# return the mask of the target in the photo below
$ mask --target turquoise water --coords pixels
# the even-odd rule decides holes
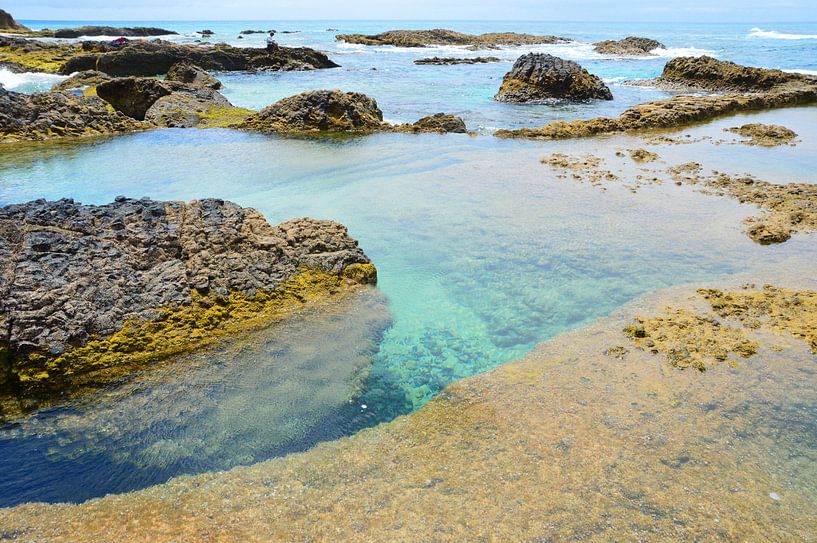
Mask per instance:
[[[348,332],[320,333],[322,321],[303,321],[303,329],[248,340],[254,343],[242,355],[206,354],[158,397],[141,388],[133,395],[103,395],[100,402],[51,410],[24,424],[0,430],[0,506],[33,500],[70,501],[147,486],[180,474],[223,469],[304,448],[413,411],[448,384],[524,355],[537,343],[598,318],[636,296],[661,287],[786,264],[790,258],[814,255],[816,236],[803,234],[780,246],[760,247],[744,235],[740,221],[754,210],[674,185],[647,187],[635,194],[615,185],[606,191],[558,177],[538,160],[551,152],[599,154],[625,180],[642,172],[628,160],[615,158],[615,151],[645,144],[624,138],[545,143],[497,140],[488,136],[388,134],[332,141],[289,139],[231,131],[165,129],[88,142],[7,145],[0,148],[0,205],[40,198],[72,197],[84,203],[107,203],[120,194],[166,199],[223,198],[261,210],[272,224],[298,215],[335,219],[347,225],[380,270],[378,289],[388,302],[365,299],[340,313]],[[615,102],[555,107],[495,105],[490,98],[518,50],[499,51],[508,63],[471,67],[415,67],[409,60],[447,52],[349,48],[336,45],[326,27],[372,33],[392,26],[419,27],[420,23],[155,23],[187,32],[209,26],[225,40],[243,28],[302,29],[303,33],[282,35],[280,42],[325,48],[344,68],[306,73],[220,75],[234,104],[258,107],[304,88],[335,87],[372,93],[391,120],[409,120],[440,110],[462,114],[473,128],[541,124],[545,119],[585,117],[612,111],[656,95],[657,91],[614,85]],[[511,23],[422,23],[468,31],[509,30],[562,34],[588,41],[644,33],[674,48],[695,48],[742,62],[814,70],[817,40],[752,37],[747,26],[642,26]],[[763,114],[764,122],[782,122],[802,134],[799,146],[770,149],[693,144],[655,149],[670,165],[694,159],[729,172],[756,171],[770,181],[812,181],[817,161],[817,109],[806,108]],[[309,365],[355,368],[366,358],[369,376],[350,404],[337,392],[319,407],[273,394],[261,405],[246,400],[284,376],[297,383],[305,358],[280,344],[312,343]],[[571,45],[563,51],[606,78],[656,76],[666,59],[634,60],[592,57],[587,45]],[[192,409],[202,382],[221,382],[219,390],[205,387],[219,410]],[[302,380],[304,399],[319,396],[321,378]],[[816,25],[775,25],[777,31],[817,34]],[[701,130],[720,136],[729,119]],[[242,371],[264,359],[268,372]],[[219,373],[223,360],[231,360],[239,370]]]

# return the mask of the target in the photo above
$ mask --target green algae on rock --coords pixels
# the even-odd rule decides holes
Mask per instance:
[[[770,125],[755,123],[751,123],[740,126],[724,129],[725,131],[737,134],[745,138],[744,143],[768,147],[783,145],[794,145],[793,141],[798,137],[797,133],[783,126],[777,125]]]
[[[76,394],[116,380],[138,368],[173,355],[199,348],[217,337],[278,320],[298,306],[348,291],[356,285],[374,283],[377,272],[343,226],[329,221],[294,219],[272,228],[257,211],[220,200],[203,200],[190,203],[121,199],[104,206],[84,206],[68,200],[11,205],[0,209],[0,249],[6,270],[0,280],[0,342],[4,347],[2,399],[4,416]]]

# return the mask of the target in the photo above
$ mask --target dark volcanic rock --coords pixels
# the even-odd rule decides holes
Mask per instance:
[[[594,99],[612,100],[612,94],[600,78],[589,73],[577,63],[546,54],[538,53],[530,53],[519,57],[505,77],[495,99],[499,101],[523,103],[528,102],[541,102],[554,100],[583,101]]]
[[[0,368],[0,386],[24,387],[70,376],[59,359],[47,366],[44,361],[115,333],[134,320],[153,322],[164,312],[193,305],[195,289],[200,295],[229,296],[254,296],[261,292],[272,292],[304,268],[374,282],[374,268],[363,266],[369,260],[342,224],[305,218],[287,221],[271,227],[259,212],[223,200],[209,199],[186,203],[118,198],[114,203],[101,206],[82,205],[68,199],[52,202],[41,200],[0,208],[0,316],[0,346],[7,351]],[[138,340],[127,348],[139,350]],[[127,349],[119,358],[127,357]]]
[[[170,68],[166,75],[165,81],[174,81],[188,84],[194,86],[204,87],[216,90],[222,88],[222,83],[217,79],[202,69],[192,64],[182,62],[174,65]]]
[[[116,78],[97,86],[97,95],[104,100],[111,104],[113,108],[132,118],[139,120],[144,120],[146,111],[160,98],[173,92],[168,86],[157,80],[149,78],[126,77],[128,78]]]
[[[553,36],[539,36],[526,34],[508,33],[489,33],[477,35],[466,34],[446,29],[434,29],[432,30],[394,30],[375,35],[347,34],[336,35],[336,39],[344,42],[368,45],[389,45],[405,47],[424,47],[430,45],[456,45],[480,47],[488,47],[500,45],[521,45],[567,43],[573,40]]]
[[[7,30],[28,31],[29,29],[23,25],[20,24],[15,21],[11,14],[1,9],[0,10],[0,30]]]
[[[640,37],[631,37],[633,36],[618,40],[607,40],[596,43],[594,49],[598,53],[615,55],[630,56],[648,56],[652,55],[651,51],[658,49],[666,49],[665,45],[653,39]]]
[[[754,92],[763,92],[784,84],[792,83],[815,82],[815,78],[801,74],[784,72],[780,70],[743,66],[727,61],[718,60],[708,56],[699,57],[678,57],[667,62],[661,76],[656,80],[657,86],[667,86],[671,88],[682,88],[686,87],[696,90]]]
[[[83,89],[88,87],[92,87],[111,80],[111,76],[95,70],[90,70],[76,73],[67,79],[55,85],[51,90],[53,92],[74,89]]]
[[[240,127],[265,132],[330,131],[328,132],[369,132],[382,130],[384,126],[382,113],[375,100],[363,94],[351,92],[347,93],[337,90],[319,90],[306,92],[283,99],[263,109],[258,113],[249,117]]]
[[[182,62],[192,63],[205,70],[241,71],[250,70],[279,70],[284,71],[329,68],[338,66],[324,54],[309,48],[294,48],[280,47],[278,51],[273,52],[260,48],[238,48],[223,44],[208,46],[196,46],[176,44],[160,40],[149,41],[133,41],[118,49],[74,56],[61,67],[61,73],[67,74],[79,71],[95,69],[111,75],[124,76],[151,76],[167,73],[173,65]]]
[[[482,57],[460,58],[452,58],[432,57],[430,58],[416,59],[413,64],[422,65],[447,65],[470,64],[490,63],[499,62],[502,60],[497,57]]]
[[[83,36],[104,36],[127,37],[145,37],[167,35],[176,35],[178,32],[152,27],[121,27],[99,26],[82,26],[84,27],[59,29],[54,31],[53,35],[57,38],[77,38]]]
[[[410,125],[403,125],[408,131],[417,132],[444,133],[467,133],[465,122],[459,117],[454,115],[442,113],[438,113],[433,115],[427,116]]]
[[[42,140],[61,137],[109,134],[145,129],[149,126],[136,121],[118,112],[111,112],[103,101],[96,97],[79,97],[69,92],[58,92],[40,93],[29,95],[8,91],[0,87],[0,141]]]
[[[205,87],[197,87],[175,82],[165,82],[172,92],[168,95],[161,97],[152,104],[145,114],[145,120],[162,127],[178,127],[185,128],[199,126],[205,118],[213,117],[216,110],[220,116],[229,116],[231,112],[240,113],[245,111],[233,107],[227,99],[216,90]],[[247,111],[241,115],[241,119],[245,117],[251,112]]]

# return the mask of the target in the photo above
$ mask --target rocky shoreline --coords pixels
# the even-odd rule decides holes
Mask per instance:
[[[104,206],[83,205],[67,199],[53,202],[41,200],[0,208],[0,252],[4,269],[0,277],[0,419],[94,390],[158,361],[202,347],[219,336],[236,334],[249,326],[264,326],[307,302],[338,295],[357,285],[376,282],[376,269],[342,225],[329,221],[295,219],[271,227],[257,211],[214,198],[186,203],[120,198]]]
[[[462,33],[446,29],[434,29],[432,30],[393,30],[374,35],[352,34],[338,34],[335,39],[348,43],[375,46],[390,45],[400,47],[424,47],[436,45],[452,45],[467,46],[477,48],[490,48],[505,45],[512,45],[517,46],[524,45],[568,43],[574,40],[551,35],[541,36],[513,33],[488,33],[476,35]]]

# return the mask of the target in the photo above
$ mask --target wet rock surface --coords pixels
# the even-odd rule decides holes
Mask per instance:
[[[222,83],[217,79],[198,66],[188,63],[182,62],[174,65],[169,69],[164,80],[188,84],[193,86],[202,87],[218,90],[222,87]]]
[[[497,57],[472,57],[468,58],[448,57],[431,57],[429,58],[418,59],[414,61],[414,64],[421,65],[448,65],[471,64],[477,64],[499,62],[502,60]]]
[[[283,71],[295,71],[338,67],[326,55],[312,49],[280,47],[278,51],[273,52],[258,48],[240,48],[222,44],[210,46],[200,46],[182,45],[160,40],[146,41],[133,41],[122,47],[75,55],[60,66],[60,73],[66,74],[93,69],[112,75],[121,76],[149,76],[165,74],[177,63],[186,62],[194,64],[205,70],[244,71],[268,70]]]
[[[734,133],[745,138],[744,143],[768,147],[783,145],[794,145],[794,141],[798,135],[793,131],[783,126],[752,123],[730,128],[724,130]]]
[[[552,55],[539,53],[530,53],[520,57],[505,76],[495,100],[514,103],[545,102],[554,100],[583,101],[594,99],[613,100],[612,94],[600,78],[591,74],[575,62],[561,59]]]
[[[111,80],[111,76],[95,70],[78,72],[67,79],[58,83],[51,88],[51,92],[60,91],[75,89],[85,89],[93,87]]]
[[[83,205],[70,200],[49,201],[41,200],[0,208],[0,253],[3,270],[0,280],[0,347],[5,350],[0,387],[14,396],[62,386],[85,373],[132,362],[140,356],[153,360],[184,348],[186,342],[201,338],[222,323],[263,313],[283,299],[276,293],[309,269],[320,275],[309,283],[289,286],[299,292],[335,288],[342,275],[358,283],[373,283],[377,278],[366,256],[341,224],[305,218],[287,221],[271,227],[259,212],[223,200],[211,199],[188,203],[118,198],[114,203],[101,206]]]
[[[573,40],[550,35],[545,36],[511,33],[488,33],[476,35],[462,33],[446,29],[434,29],[432,30],[393,30],[374,35],[352,34],[341,34],[336,36],[337,40],[349,43],[368,45],[389,45],[403,47],[425,47],[431,45],[456,45],[480,47],[486,47],[502,45],[521,45],[567,43]]]
[[[666,49],[665,45],[658,41],[650,38],[636,37],[631,36],[620,40],[605,40],[594,44],[594,51],[598,53],[623,56],[649,56],[653,55],[652,51],[656,49]]]
[[[413,132],[440,133],[467,133],[465,122],[459,117],[454,115],[441,113],[435,114],[424,117],[412,124],[401,125],[395,128]]]
[[[52,92],[29,95],[8,91],[0,87],[0,142],[32,140],[43,140],[62,137],[74,137],[120,133],[144,129],[150,127],[118,112],[111,111],[103,100],[92,96],[77,96],[70,92]]]
[[[638,104],[627,109],[617,118],[604,117],[566,122],[560,121],[550,123],[541,128],[525,128],[513,130],[500,130],[495,133],[497,137],[548,139],[565,139],[623,132],[634,132],[657,129],[672,128],[705,121],[731,113],[768,109],[813,103],[817,102],[817,78],[799,74],[792,74],[781,71],[740,66],[730,62],[716,60],[709,57],[680,57],[667,63],[662,76],[656,80],[658,87],[670,84],[675,88],[722,91],[727,94],[700,96],[679,95],[668,99]]]

